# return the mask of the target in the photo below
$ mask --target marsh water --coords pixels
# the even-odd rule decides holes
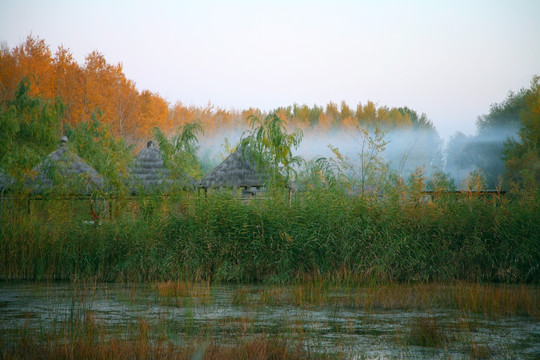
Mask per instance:
[[[145,324],[150,336],[181,345],[197,338],[231,345],[242,339],[257,336],[277,336],[292,342],[296,342],[312,351],[330,354],[338,353],[345,358],[358,359],[423,358],[469,358],[474,354],[496,359],[511,358],[540,359],[540,325],[537,319],[529,316],[486,316],[478,314],[467,314],[451,309],[409,310],[366,310],[343,305],[295,305],[290,303],[249,301],[256,298],[263,287],[256,285],[213,285],[179,297],[164,296],[155,285],[141,284],[127,284],[20,283],[0,282],[0,331],[4,338],[31,333],[38,337],[65,331],[76,321],[91,319],[106,336],[134,337],[141,324]],[[410,339],[418,326],[418,319],[427,319],[433,324],[440,340],[430,344],[421,344]],[[347,296],[336,291],[332,296]],[[287,287],[278,292],[287,292]]]

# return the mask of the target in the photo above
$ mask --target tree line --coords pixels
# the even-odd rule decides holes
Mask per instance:
[[[75,139],[74,143],[80,153],[92,159],[97,171],[113,176],[126,170],[124,165],[133,149],[145,143],[148,138],[157,137],[165,144],[165,140],[181,136],[182,132],[197,123],[197,133],[203,133],[207,139],[231,129],[247,129],[253,118],[263,119],[274,113],[289,131],[300,130],[307,137],[311,133],[340,134],[354,130],[364,137],[366,130],[383,129],[391,143],[403,142],[389,157],[400,158],[399,175],[416,173],[413,168],[420,166],[450,174],[459,182],[473,172],[482,178],[486,187],[509,186],[513,183],[527,184],[533,189],[540,180],[539,160],[540,138],[540,82],[538,77],[533,78],[530,88],[510,93],[502,103],[492,105],[489,113],[478,117],[476,134],[470,137],[457,132],[446,146],[446,153],[442,153],[442,142],[434,126],[427,116],[407,107],[394,107],[380,106],[371,101],[352,107],[343,101],[339,104],[331,102],[325,106],[296,104],[266,112],[256,108],[241,110],[227,110],[209,104],[205,106],[186,106],[179,102],[171,104],[158,94],[147,90],[138,90],[134,81],[126,78],[121,64],[109,64],[100,52],[94,51],[87,55],[83,64],[77,63],[69,49],[60,46],[54,53],[42,38],[28,36],[24,42],[12,49],[2,46],[0,54],[0,130],[3,134],[0,144],[0,165],[18,177],[41,157],[56,146],[61,135],[67,134]],[[400,136],[391,136],[399,130],[414,134],[414,148]],[[418,159],[407,172],[403,171],[407,157]],[[197,166],[190,153],[192,168]]]
[[[152,134],[152,129],[157,126],[166,134],[171,134],[180,125],[198,120],[202,122],[204,129],[211,134],[218,129],[247,125],[250,115],[262,115],[262,111],[255,108],[243,110],[227,110],[209,104],[203,107],[195,106],[186,106],[179,102],[171,104],[158,94],[147,90],[138,91],[134,81],[126,78],[121,63],[109,64],[102,53],[94,51],[87,55],[83,64],[78,64],[68,48],[59,46],[54,53],[42,38],[28,36],[26,41],[10,50],[4,45],[0,50],[0,100],[4,105],[9,99],[13,99],[18,85],[23,78],[28,78],[31,83],[29,95],[49,100],[61,98],[65,106],[61,119],[61,125],[72,125],[89,120],[93,114],[102,122],[109,124],[112,132],[133,142],[142,141]],[[291,124],[304,130],[308,128],[316,128],[323,130],[354,126],[359,123],[370,124],[386,124],[392,127],[434,127],[424,115],[420,116],[408,108],[389,108],[369,101],[352,108],[343,101],[339,106],[332,102],[324,106],[295,105],[278,108],[272,111],[289,120]]]
[[[446,152],[446,168],[449,173],[461,172],[462,176],[473,172],[482,177],[487,186],[493,188],[500,187],[509,189],[513,186],[520,185],[524,188],[531,190],[535,189],[540,183],[540,77],[534,75],[529,88],[522,89],[516,92],[510,91],[506,99],[499,103],[492,104],[489,113],[479,116],[477,120],[477,134],[468,136],[458,132],[450,139]]]

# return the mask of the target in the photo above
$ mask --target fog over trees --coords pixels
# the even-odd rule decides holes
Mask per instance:
[[[467,135],[457,132],[445,144],[427,115],[405,106],[391,107],[368,101],[352,106],[344,102],[321,105],[294,104],[267,111],[254,108],[239,110],[222,109],[209,104],[204,107],[186,106],[179,102],[170,104],[158,94],[148,90],[137,91],[134,81],[126,78],[120,64],[109,64],[101,53],[95,51],[87,56],[84,64],[75,63],[69,49],[60,46],[54,53],[42,39],[29,36],[24,43],[12,49],[3,46],[0,52],[0,128],[3,134],[0,144],[0,167],[15,177],[19,177],[47,153],[54,149],[61,135],[67,134],[81,155],[91,162],[97,170],[113,178],[124,170],[128,159],[149,140],[158,136],[164,145],[166,137],[175,141],[185,128],[197,123],[198,129],[190,155],[183,151],[178,151],[192,160],[175,162],[192,168],[187,172],[196,176],[204,174],[223,159],[248,133],[252,119],[264,119],[273,113],[289,132],[302,132],[301,141],[293,150],[295,156],[301,156],[305,164],[323,159],[329,164],[342,164],[342,175],[354,178],[365,171],[366,156],[377,156],[387,174],[405,179],[420,174],[427,179],[444,175],[459,189],[471,175],[482,179],[484,188],[509,189],[512,183],[530,187],[538,183],[539,119],[540,96],[538,77],[534,77],[529,88],[510,91],[506,99],[491,105],[489,113],[478,115],[476,135]],[[299,162],[296,170],[302,170]]]

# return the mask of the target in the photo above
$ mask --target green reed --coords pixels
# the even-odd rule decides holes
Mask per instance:
[[[207,195],[187,193],[171,196],[113,199],[107,213],[93,223],[89,221],[85,206],[74,200],[53,199],[34,204],[30,212],[24,199],[3,208],[0,224],[0,277],[4,279],[90,279],[100,281],[145,281],[188,280],[192,281],[291,283],[316,274],[339,283],[465,281],[477,282],[538,283],[540,276],[540,204],[538,196],[508,200],[501,197],[483,197],[448,195],[430,199],[399,195],[383,197],[352,197],[328,189],[298,195],[290,202],[285,194],[254,200],[240,200],[228,192],[215,192]]]

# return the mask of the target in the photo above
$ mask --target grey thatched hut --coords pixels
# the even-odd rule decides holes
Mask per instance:
[[[256,189],[263,187],[270,177],[269,173],[262,170],[256,163],[248,148],[239,147],[236,151],[231,154],[221,163],[200,180],[199,186],[205,189],[221,187],[244,188],[245,191],[256,192]]]
[[[8,174],[2,170],[0,168],[0,193],[4,193],[11,189],[14,185],[15,184],[15,180]]]
[[[149,141],[146,148],[143,149],[138,153],[128,169],[128,174],[127,185],[131,194],[137,194],[143,192],[148,192],[160,190],[168,190],[172,184],[170,177],[170,171],[166,168],[160,151],[151,140]]]
[[[25,182],[33,194],[43,194],[55,191],[59,191],[77,195],[89,195],[99,189],[103,189],[105,181],[96,171],[67,146],[68,139],[64,135],[61,140],[61,144],[60,148],[50,154],[40,163],[32,169],[32,174]]]
[[[146,148],[142,149],[137,155],[128,169],[129,175],[127,181],[128,190],[133,194],[147,193],[156,191],[163,192],[170,191],[175,183],[180,182],[183,187],[194,187],[196,182],[193,178],[186,173],[182,175],[180,179],[175,180],[171,175],[170,171],[165,164],[161,152],[153,141],[149,141]]]

